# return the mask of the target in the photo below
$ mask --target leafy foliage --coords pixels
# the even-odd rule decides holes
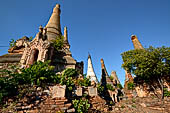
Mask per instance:
[[[135,86],[134,83],[130,82],[128,84],[128,90],[133,90]]]
[[[73,88],[75,85],[75,78],[77,75],[78,74],[76,70],[74,69],[69,68],[65,70],[64,71],[62,75],[61,74],[60,83],[62,85],[66,85],[70,91],[74,89]]]
[[[18,86],[17,88],[17,83],[14,82],[16,81],[12,78],[8,77],[1,77],[0,80],[0,105],[2,102],[4,97],[16,95],[17,90]]]
[[[121,84],[117,84],[117,88],[122,89],[123,89],[122,85]]]
[[[18,77],[19,84],[29,84],[34,85],[43,86],[43,84],[50,83],[56,83],[57,76],[53,70],[54,70],[54,67],[53,66],[49,66],[50,61],[43,62],[39,61],[37,62],[35,62],[33,66],[32,64],[29,68],[23,69],[22,69],[20,74],[16,76]]]
[[[72,101],[74,107],[77,113],[87,113],[89,108],[90,108],[90,104],[88,103],[88,99],[82,99],[78,100],[76,99]]]
[[[91,81],[87,78],[85,78],[81,80],[78,79],[78,85],[81,86],[86,86],[86,87],[91,85]]]
[[[150,48],[143,50],[145,49],[132,50],[122,53],[123,62],[122,67],[128,71],[131,72],[138,77],[140,77],[142,78],[147,82],[146,80],[148,79],[150,80],[152,78],[161,77],[170,74],[170,48],[162,47],[158,48],[148,47]]]
[[[164,90],[164,96],[166,97],[170,97],[170,91],[168,91],[165,87]]]
[[[164,47],[153,48],[155,47],[150,47],[146,49],[140,49],[132,50],[122,53],[123,62],[122,67],[129,72],[137,76],[134,78],[135,83],[141,84],[145,83],[149,85],[150,86],[154,86],[153,84],[157,84],[156,86],[159,86],[161,89],[163,95],[163,84],[166,79],[170,74],[170,47],[166,47],[162,46]]]
[[[102,95],[102,93],[104,90],[104,86],[103,86],[99,84],[98,83],[97,90],[100,95],[101,93]]]
[[[115,90],[111,84],[106,84],[106,88],[109,90],[114,91]]]
[[[39,61],[32,65],[28,68],[19,70],[18,68],[10,70],[4,70],[4,73],[6,73],[6,76],[0,78],[0,102],[2,102],[2,101],[5,97],[14,96],[18,94],[19,87],[22,85],[33,86],[33,85],[40,86],[44,87],[46,84],[51,83],[55,83],[59,80],[57,75],[54,73],[53,68],[53,67],[48,65],[50,61],[43,62]]]
[[[13,39],[10,40],[12,41],[9,41],[10,48],[16,45],[16,41]]]
[[[110,80],[113,80],[115,78],[112,76],[110,76]]]
[[[56,50],[61,50],[63,46],[64,36],[60,36],[55,39],[57,40],[53,40],[53,45]]]

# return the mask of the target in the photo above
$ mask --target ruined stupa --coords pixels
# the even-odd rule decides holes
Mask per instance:
[[[90,81],[94,81],[97,85],[98,81],[96,75],[94,71],[94,69],[92,63],[91,57],[89,53],[88,58],[88,62],[87,73],[87,77],[88,79],[89,77]]]
[[[106,86],[106,84],[110,84],[113,85],[113,84],[108,74],[105,66],[104,61],[105,60],[101,59],[101,64],[102,72],[101,81],[101,85]]]
[[[135,49],[144,49],[142,45],[138,39],[136,35],[132,35],[131,38],[134,48]]]
[[[113,80],[111,80],[115,83],[113,84],[120,84],[120,82],[117,76],[116,71],[112,71],[111,73],[111,77],[113,77]]]
[[[135,96],[133,94],[134,92],[138,95],[137,96],[142,97],[147,94],[146,93],[145,91],[144,93],[143,86],[136,86],[134,91],[133,92],[129,91],[128,88],[128,84],[130,83],[134,83],[134,79],[131,73],[126,71],[125,69],[125,80],[124,87],[124,91],[126,95],[126,96],[131,97]],[[131,38],[134,48],[135,49],[144,49],[142,45],[138,39],[136,35],[132,35]]]
[[[68,34],[67,27],[64,28],[64,34],[63,45],[62,49],[58,50],[55,49],[53,45],[54,41],[58,38],[62,38],[63,37],[62,35],[60,21],[60,12],[61,14],[60,6],[61,5],[57,4],[56,5],[54,8],[50,18],[47,24],[44,28],[41,26],[39,27],[39,31],[36,35],[35,37],[32,41],[28,41],[28,39],[27,38],[23,38],[16,41],[16,45],[13,47],[9,49],[9,53],[0,57],[0,67],[1,69],[8,66],[9,63],[16,64],[20,64],[21,67],[27,67],[37,61],[41,61],[43,62],[49,60],[51,60],[51,65],[55,66],[55,71],[58,72],[62,72],[64,69],[69,68],[77,69],[82,75],[83,73],[83,62],[77,62],[72,56],[72,54],[70,50],[70,45],[68,41]]]

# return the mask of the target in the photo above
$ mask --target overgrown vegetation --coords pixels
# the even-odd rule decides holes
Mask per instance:
[[[34,87],[35,90],[36,88],[37,87],[46,88],[46,86],[53,84],[57,84],[66,85],[68,90],[72,93],[73,87],[74,89],[76,85],[83,86],[90,86],[91,83],[89,79],[85,78],[81,80],[78,79],[78,72],[74,69],[69,68],[64,70],[62,74],[60,76],[59,74],[57,75],[54,71],[54,67],[49,65],[50,61],[43,62],[40,61],[36,62],[32,65],[31,64],[28,68],[22,69],[17,68],[14,66],[11,67],[15,69],[3,70],[5,76],[0,78],[0,103],[2,103],[4,98],[17,95],[19,99],[21,97],[30,91],[26,90],[28,89],[31,91],[29,87]]]
[[[122,85],[119,83],[118,85],[117,83],[117,88],[122,89],[123,89]]]
[[[111,81],[112,80],[115,78],[113,76],[109,76]]]
[[[135,83],[140,84],[146,83],[150,88],[155,90],[158,86],[161,90],[162,94],[161,98],[163,99],[164,95],[164,88],[163,84],[170,74],[170,47],[160,47],[156,48],[152,47],[150,47],[146,49],[142,49],[132,50],[122,53],[123,62],[122,67],[129,72],[137,76],[134,78]]]
[[[111,84],[106,84],[106,87],[108,90],[115,91],[115,90]]]
[[[170,91],[167,90],[167,88],[164,88],[164,96],[166,97],[170,97]]]
[[[16,41],[13,39],[12,38],[9,42],[9,48],[10,48],[16,45]]]
[[[62,74],[60,79],[59,82],[61,85],[66,85],[69,90],[72,91],[74,86],[75,86],[75,78],[77,75],[78,74],[76,70],[74,69],[69,68],[65,70],[64,70],[63,74]]]
[[[45,87],[46,84],[51,83],[57,83],[55,82],[59,79],[58,78],[54,71],[53,72],[54,67],[53,66],[49,66],[49,63],[50,61],[43,62],[39,61],[40,62],[35,62],[33,66],[32,64],[29,68],[23,69],[16,68],[14,69],[4,70],[4,74],[5,72],[6,76],[0,78],[0,99],[1,103],[2,101],[5,97],[8,97],[18,95],[19,91],[19,89],[21,86],[21,85],[25,86],[23,85],[31,86],[35,85],[36,86]]]
[[[98,83],[97,90],[99,94],[102,94],[104,90],[104,86],[103,86],[99,84]]]
[[[81,80],[79,79],[78,78],[77,82],[79,86],[83,86],[87,87],[91,85],[91,82],[88,78],[84,77],[85,78]]]
[[[88,99],[80,99],[78,100],[76,99],[72,101],[74,107],[76,111],[76,113],[87,113],[90,107],[90,104],[88,103]]]
[[[54,48],[57,50],[61,50],[63,48],[64,36],[59,36],[54,40],[52,41],[53,43]]]
[[[134,83],[130,82],[126,85],[128,85],[128,90],[133,90],[135,86]]]
[[[16,45],[16,41],[12,38],[9,42],[9,48],[11,48],[15,46]],[[32,37],[28,37],[28,40],[29,42],[32,41],[33,37],[31,36]],[[25,36],[21,38],[21,39],[25,38]]]

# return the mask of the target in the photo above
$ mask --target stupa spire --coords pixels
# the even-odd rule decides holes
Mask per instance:
[[[98,81],[96,75],[94,71],[91,58],[90,53],[88,56],[88,63],[87,74],[87,78],[91,79],[90,80],[90,81],[94,81],[97,85]]]
[[[136,35],[132,35],[131,38],[134,48],[135,49],[144,49],[142,45],[139,41]]]
[[[105,60],[101,59],[101,64],[102,72],[101,83],[102,85],[106,85],[107,83],[111,83],[111,81],[108,74],[105,66],[104,61]]]
[[[47,32],[47,36],[49,41],[54,40],[55,40],[57,36],[61,36],[61,32],[60,19],[60,14],[61,12],[59,3],[58,5],[57,3],[53,10],[53,12],[46,26]]]
[[[69,49],[70,47],[70,45],[68,41],[68,34],[67,27],[64,27],[64,46]]]
[[[120,84],[120,82],[117,76],[116,71],[112,71],[111,74],[111,75],[113,78],[114,82],[117,82],[115,83]]]

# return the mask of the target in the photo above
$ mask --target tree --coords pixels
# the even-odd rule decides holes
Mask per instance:
[[[146,49],[142,49],[132,50],[122,53],[123,62],[122,67],[128,71],[136,76],[134,80],[136,80],[135,82],[139,84],[147,83],[154,91],[156,86],[160,88],[162,93],[161,97],[163,100],[164,96],[164,88],[163,83],[164,85],[165,80],[170,74],[170,47],[166,47],[162,46],[164,47],[153,48],[155,47],[150,47]]]

